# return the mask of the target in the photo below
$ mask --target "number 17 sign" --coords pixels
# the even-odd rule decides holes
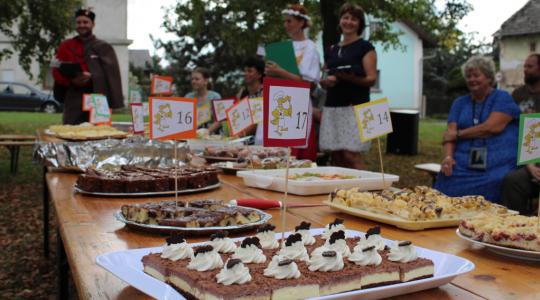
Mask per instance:
[[[382,98],[377,100],[354,106],[361,141],[364,142],[381,136],[392,132],[393,131],[391,119],[390,120],[389,106],[386,98]]]
[[[263,115],[264,133],[264,146],[280,146],[284,147],[293,146],[305,146],[307,141],[309,122],[309,112],[311,104],[310,99],[310,83],[298,81],[284,80],[266,77],[264,80]]]
[[[197,122],[196,99],[173,97],[151,97],[149,100],[149,109],[150,139],[158,139],[162,140],[173,139],[179,139],[194,138],[196,135],[196,126]]]

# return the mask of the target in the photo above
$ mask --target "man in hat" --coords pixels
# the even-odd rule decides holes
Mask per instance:
[[[88,112],[82,111],[82,98],[85,93],[97,93],[106,95],[110,108],[118,108],[123,107],[123,100],[120,71],[116,55],[111,45],[95,37],[92,32],[95,25],[95,14],[87,9],[80,9],[75,12],[76,31],[78,35],[61,43],[56,54],[56,59],[62,63],[75,63],[80,65],[74,73],[63,71],[61,66],[52,70],[55,81],[55,95],[59,101],[64,102],[63,124],[79,124],[88,121],[89,116]]]

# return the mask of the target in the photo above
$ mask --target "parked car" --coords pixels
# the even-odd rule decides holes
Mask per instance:
[[[54,99],[53,95],[42,92],[28,85],[21,83],[0,81],[0,110],[19,111],[40,111],[50,113],[59,112],[63,110],[63,105]]]

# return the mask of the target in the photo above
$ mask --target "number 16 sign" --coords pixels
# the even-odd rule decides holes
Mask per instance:
[[[370,102],[354,106],[361,141],[364,142],[381,136],[392,132],[393,131],[391,119],[390,118],[389,107],[386,97],[381,99],[375,100]]]
[[[197,114],[196,107],[196,100],[190,98],[168,97],[151,97],[149,100],[149,113],[150,135],[150,139],[158,139],[162,140],[173,139],[179,139],[194,138],[196,135]]]
[[[305,146],[307,141],[309,122],[309,110],[311,105],[310,98],[310,84],[307,82],[284,80],[266,77],[264,80],[263,115],[264,133],[264,146]]]

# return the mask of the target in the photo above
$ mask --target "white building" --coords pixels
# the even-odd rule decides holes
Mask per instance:
[[[128,89],[128,80],[129,62],[128,47],[132,41],[127,38],[127,0],[85,0],[86,6],[92,7],[96,15],[94,34],[99,38],[111,44],[114,48],[118,59],[122,80],[123,95],[127,99]],[[39,67],[38,63],[34,61],[31,66],[31,73],[34,75],[32,81],[19,64],[16,52],[10,59],[0,61],[0,81],[15,81],[25,83],[33,86],[40,90],[51,90],[53,81],[50,70],[47,70],[47,77],[44,82],[39,82]],[[11,48],[11,41],[4,35],[0,33],[0,49]],[[77,34],[75,33],[65,38],[73,37]]]

